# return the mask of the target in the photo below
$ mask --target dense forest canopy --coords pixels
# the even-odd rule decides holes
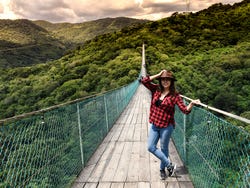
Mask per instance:
[[[206,9],[196,13],[176,13],[169,17],[157,21],[126,27],[118,31],[97,36],[93,39],[86,42],[57,60],[28,67],[0,69],[0,110],[1,118],[4,118],[39,109],[89,95],[106,91],[129,83],[138,78],[141,64],[141,45],[145,42],[146,50],[146,63],[149,74],[158,73],[162,68],[172,70],[178,79],[177,86],[180,93],[192,98],[199,98],[204,103],[235,114],[250,118],[250,46],[250,4],[249,0],[245,0],[240,3],[229,5],[216,4]]]

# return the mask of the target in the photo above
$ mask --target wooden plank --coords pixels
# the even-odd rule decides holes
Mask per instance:
[[[140,169],[139,174],[139,181],[150,181],[150,174],[149,157],[149,152],[147,151],[145,142],[140,142],[140,154],[139,169]]]
[[[133,137],[133,141],[137,141],[136,142],[141,140],[141,132],[143,131],[141,127],[142,127],[142,125],[137,123],[138,124],[135,124],[134,134]]]
[[[109,182],[101,182],[99,183],[97,188],[110,188],[111,187],[111,183]]]
[[[137,110],[133,107],[135,106],[131,106],[130,108],[126,108],[129,110],[127,112],[128,116],[125,122],[126,122],[127,125],[131,124],[134,118],[134,114],[137,113],[135,111]]]
[[[104,143],[109,142],[113,139],[112,138],[117,131],[117,127],[119,127],[119,124],[117,123],[115,123],[108,133],[106,137],[105,137],[103,141]]]
[[[137,183],[135,182],[127,182],[124,184],[124,188],[137,188]]]
[[[111,150],[114,145],[114,143],[109,143],[109,146],[108,143],[102,143],[96,151],[88,162],[86,166],[80,174],[76,180],[76,182],[86,182],[90,176],[95,167],[95,166],[100,159],[100,158],[102,155],[105,159],[106,158],[109,156],[110,149]],[[104,157],[105,156],[106,154],[106,157]]]
[[[129,128],[128,127],[124,127],[124,129],[122,131],[118,140],[121,142],[125,142],[126,140],[126,139],[128,132]]]
[[[124,113],[123,112],[120,116],[119,121],[120,124],[125,124],[127,120],[128,114]]]
[[[120,154],[121,155],[124,149],[125,143],[126,142],[116,142],[115,145],[114,153],[116,154]]]
[[[194,188],[194,186],[192,182],[190,181],[186,181],[188,182],[179,182],[180,188]]]
[[[175,174],[172,176],[167,178],[167,181],[170,182],[177,182],[178,181]]]
[[[133,118],[130,123],[136,124],[137,122],[136,123],[138,114],[138,108],[137,110],[134,106],[133,108],[134,108],[133,114]]]
[[[72,185],[72,188],[83,188],[85,184],[86,183],[82,183],[76,182]]]
[[[151,182],[151,188],[165,188],[165,184],[164,181],[159,181],[155,182]]]
[[[140,156],[139,166],[141,170],[140,176],[140,180],[143,181],[150,181],[150,169],[149,160],[149,156],[147,155],[146,157],[141,155]]]
[[[123,129],[121,135],[120,133],[119,141],[132,141],[133,136],[134,132],[134,123],[130,121],[132,120],[130,119],[134,119],[133,116],[134,118],[134,113],[133,111],[135,110],[131,110],[127,115],[127,116],[123,118],[127,118],[125,120],[124,119],[125,125]]]
[[[95,167],[88,180],[88,182],[99,182],[101,177],[103,173],[102,173],[106,165],[106,161],[99,161],[97,165]]]
[[[140,152],[140,143],[138,142],[133,142],[132,151],[128,169],[128,173],[126,181],[131,182],[136,182],[140,179],[139,178],[138,172],[140,171],[139,166],[140,155],[139,150]]]
[[[130,160],[131,150],[132,146],[132,142],[125,142],[124,149],[122,153],[122,157],[121,157],[119,162],[118,167],[116,170],[115,176],[114,177],[114,181],[123,182],[126,180],[127,176],[128,168]]]
[[[133,136],[134,138],[134,134],[135,124],[130,124],[130,126],[127,131],[127,135],[125,141],[132,141],[130,142],[134,141]]]
[[[150,125],[148,124],[142,124],[141,133],[141,139],[140,137],[141,141],[146,142],[147,142],[148,138],[148,130]]]
[[[85,188],[96,188],[98,184],[99,183],[86,183],[84,187]]]
[[[124,184],[125,183],[117,183],[115,182],[111,184],[111,188],[123,188]]]
[[[131,123],[136,124],[137,122],[137,115],[139,114],[134,114],[134,118],[132,119]]]
[[[138,188],[150,188],[150,183],[148,182],[139,182],[138,184]]]
[[[152,154],[150,154],[150,171],[151,179],[152,183],[154,181],[160,181],[160,162],[158,158],[157,158]]]
[[[142,109],[141,112],[137,115],[137,119],[136,123],[137,123],[141,124],[142,122]]]
[[[113,154],[111,159],[110,162],[106,168],[103,173],[103,177],[102,175],[101,181],[112,182],[119,162],[120,158],[121,155],[119,154]]]
[[[115,127],[117,127],[115,132],[114,133],[113,137],[112,137],[111,141],[117,141],[119,139],[120,135],[122,132],[124,125],[125,124],[117,124],[117,126]]]
[[[118,164],[120,160],[121,154],[124,147],[125,142],[117,142],[116,141],[115,146],[113,153],[110,157],[111,158],[109,162],[106,167],[106,168],[103,172],[102,182],[103,181],[113,181],[113,178],[116,172],[118,165]]]
[[[110,150],[109,149],[112,145],[107,143],[106,141],[106,143],[102,143],[95,152],[90,159],[87,164],[88,166],[94,164],[96,164],[100,159],[100,158],[103,154],[104,153],[108,153],[106,152]]]
[[[99,158],[99,160],[104,161],[105,160],[109,160],[110,158],[110,157],[114,151],[115,146],[116,148],[115,142],[109,142],[109,144],[106,148],[106,149],[103,153]]]
[[[112,141],[106,148],[106,149],[103,153],[99,158],[100,159],[91,173],[91,174],[88,179],[89,182],[98,182],[103,174],[103,172],[108,162],[106,161],[109,160],[109,157],[112,153],[114,149],[115,145],[114,141],[113,143]],[[97,154],[99,153],[97,152],[96,152]]]
[[[75,181],[76,182],[87,182],[88,179],[90,175],[95,167],[95,163],[94,165],[87,166],[83,169],[78,177]]]
[[[177,151],[172,140],[171,139],[170,146],[170,157],[173,163],[177,164],[177,168],[175,174],[175,175],[179,182],[180,181],[190,181],[190,179],[186,168],[185,168],[181,159],[179,156]]]
[[[144,112],[148,110],[145,109],[142,115],[143,115],[142,118],[142,124],[144,124],[148,123],[148,115]]]
[[[168,182],[166,188],[180,188],[179,183],[177,182]]]

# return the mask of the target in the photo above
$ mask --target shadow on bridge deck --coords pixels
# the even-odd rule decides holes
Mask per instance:
[[[169,177],[165,180],[160,180],[159,171],[159,160],[147,151],[148,119],[150,100],[150,95],[141,84],[129,104],[94,154],[80,174],[72,186],[74,188],[148,188],[192,188],[193,185],[183,164],[178,154],[172,141],[170,144],[170,157],[172,161],[178,165],[174,176]]]

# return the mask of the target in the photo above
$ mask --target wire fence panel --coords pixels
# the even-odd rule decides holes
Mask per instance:
[[[37,114],[4,124],[0,126],[0,187],[34,187],[41,188],[45,187],[52,188],[70,187],[72,183],[100,144],[131,99],[139,85],[138,80],[129,85],[116,90],[111,91],[99,96],[94,97]],[[214,115],[205,109],[194,107],[192,111],[189,115],[183,115],[177,107],[175,116],[176,122],[176,126],[173,137],[177,150],[188,170],[193,183],[197,188],[224,187],[241,188],[250,187],[250,137],[249,133],[233,125]]]
[[[0,126],[0,187],[18,187],[55,188],[70,187],[72,183],[95,151],[98,146],[111,128],[129,102],[138,87],[139,83],[136,79],[136,81],[124,87],[109,92],[99,96],[94,97],[81,101],[56,108],[42,113],[5,123]]]
[[[228,187],[233,188],[243,188],[250,187],[250,134],[242,129],[237,127],[214,115],[205,109],[194,107],[192,111],[189,115],[183,115],[176,107],[176,130],[174,131],[173,138],[178,151],[183,161],[189,172],[191,178],[195,187],[200,188],[209,188],[213,187],[220,188]]]

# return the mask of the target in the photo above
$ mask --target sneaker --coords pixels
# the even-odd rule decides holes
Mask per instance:
[[[160,172],[161,180],[165,180],[167,176],[165,170],[160,170]]]
[[[172,165],[174,164],[170,164],[168,168],[167,166],[167,170],[169,171],[169,176],[171,177],[173,175],[176,168],[176,164]]]

